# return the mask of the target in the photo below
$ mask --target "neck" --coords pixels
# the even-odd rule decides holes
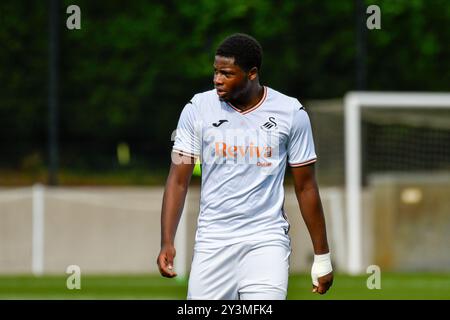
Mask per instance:
[[[258,83],[258,84],[255,85],[249,88],[248,92],[246,94],[242,95],[242,98],[237,99],[233,101],[230,101],[233,105],[234,106],[242,111],[244,111],[253,107],[261,100],[264,94],[264,87]]]

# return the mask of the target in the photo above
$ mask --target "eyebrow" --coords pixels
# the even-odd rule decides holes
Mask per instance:
[[[217,70],[232,71],[233,71],[233,69],[228,67],[224,67],[220,68],[215,66],[214,64],[213,67],[213,68]]]

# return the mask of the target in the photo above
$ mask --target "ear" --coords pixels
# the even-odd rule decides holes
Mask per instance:
[[[255,67],[253,67],[253,69],[252,67],[248,73],[248,79],[252,81],[256,79],[258,75],[258,69]]]

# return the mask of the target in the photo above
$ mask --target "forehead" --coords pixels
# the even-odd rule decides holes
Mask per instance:
[[[233,57],[227,57],[216,55],[215,58],[214,63],[214,67],[219,69],[239,69],[239,65],[238,67],[235,63],[235,58]]]

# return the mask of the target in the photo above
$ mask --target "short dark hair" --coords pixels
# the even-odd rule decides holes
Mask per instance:
[[[237,33],[227,37],[219,46],[216,51],[216,55],[227,57],[234,57],[236,65],[240,66],[244,71],[248,72],[251,68],[255,67],[259,70],[261,69],[262,61],[262,47],[256,39],[249,35],[241,33]]]

